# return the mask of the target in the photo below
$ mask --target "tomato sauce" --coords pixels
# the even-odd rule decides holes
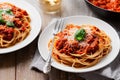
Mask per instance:
[[[96,6],[100,7],[101,8],[105,9],[116,12],[120,12],[120,0],[89,0],[90,2]]]
[[[14,29],[6,26],[0,25],[0,32],[1,38],[2,36],[4,40],[8,40],[9,41],[13,38],[14,34]]]

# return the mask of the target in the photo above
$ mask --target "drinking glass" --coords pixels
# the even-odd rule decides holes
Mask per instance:
[[[46,13],[50,13],[51,14],[59,12],[61,8],[61,0],[39,0],[40,2],[41,7],[44,12]]]

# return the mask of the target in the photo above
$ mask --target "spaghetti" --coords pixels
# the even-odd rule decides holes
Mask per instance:
[[[62,31],[56,34],[54,38],[55,38],[53,51],[52,56],[56,61],[62,64],[63,64],[77,68],[86,68],[92,66],[96,64],[103,58],[111,51],[111,41],[109,37],[107,36],[105,32],[99,29],[95,26],[91,25],[83,25],[79,26],[71,24],[67,25],[65,29]],[[79,39],[75,38],[76,32],[80,35],[82,34],[83,38],[82,40],[80,36],[79,35]],[[51,43],[51,41],[50,40],[48,47]],[[83,32],[85,33],[83,37]],[[85,31],[82,31],[83,29]],[[77,30],[82,30],[80,31]]]
[[[30,24],[30,18],[27,12],[25,11],[27,10],[24,10],[15,6],[15,5],[5,2],[4,3],[0,3],[0,48],[4,48],[12,46],[19,42],[24,40],[28,35],[31,29]]]
[[[100,7],[101,8],[105,9],[116,12],[120,12],[120,0],[87,0],[89,1],[96,6]]]

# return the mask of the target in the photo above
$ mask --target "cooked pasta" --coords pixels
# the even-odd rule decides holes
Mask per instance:
[[[120,12],[120,0],[89,0],[90,2],[96,6],[106,9],[112,11],[116,12]]]
[[[30,24],[30,18],[27,12],[27,11],[17,7],[14,5],[10,3],[4,2],[5,3],[0,3],[0,48],[6,48],[14,45],[19,42],[24,40],[28,35],[31,29]]]
[[[103,31],[99,29],[95,26],[91,25],[82,25],[80,26],[76,25],[70,24],[66,26],[64,30],[56,34],[54,38],[55,39],[54,44],[54,46],[52,52],[53,52],[52,55],[53,59],[54,59],[58,62],[62,64],[64,64],[72,67],[79,68],[86,68],[92,66],[96,64],[110,52],[112,47],[111,46],[111,41],[108,35]],[[48,47],[49,45],[50,47],[51,42],[50,40]]]

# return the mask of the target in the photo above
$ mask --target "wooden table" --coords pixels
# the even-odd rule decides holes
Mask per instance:
[[[50,74],[48,75],[46,75],[39,71],[33,70],[30,69],[30,65],[33,59],[35,52],[35,51],[37,47],[37,42],[38,36],[32,43],[25,47],[19,50],[8,54],[0,55],[0,80],[83,80],[82,78],[76,75],[77,73],[76,74],[72,73],[70,73],[58,70],[54,68],[52,68],[52,70]],[[60,13],[55,14],[51,15],[43,13],[43,12],[41,9],[40,11],[42,19],[42,29],[41,29],[42,31],[53,18],[63,17],[77,15],[86,15],[83,13],[88,13],[88,11],[90,16],[92,14],[91,10],[90,13],[88,10],[84,12],[81,12],[81,9],[85,9],[89,8],[87,6],[83,7],[84,4],[85,6],[84,0],[63,0],[62,4],[62,8]],[[37,5],[31,2],[34,5],[32,6],[36,6]],[[30,3],[30,0],[26,0],[29,1]],[[82,5],[81,3],[82,1]]]

